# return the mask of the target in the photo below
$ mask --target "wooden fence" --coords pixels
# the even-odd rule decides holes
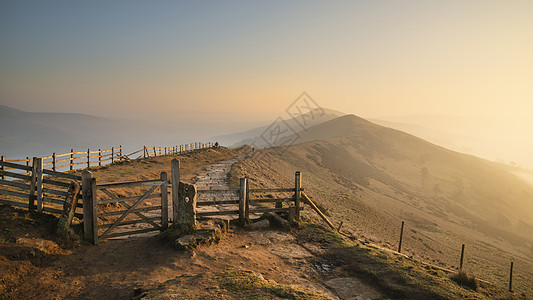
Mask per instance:
[[[138,158],[142,157],[146,158],[149,157],[153,157],[165,155],[174,155],[186,152],[202,149],[210,148],[218,146],[218,142],[209,142],[205,143],[199,142],[195,142],[193,143],[187,144],[169,147],[153,147],[149,148],[145,146],[144,149],[139,150],[127,155],[128,157],[132,155],[137,154],[143,151],[143,154],[137,157]]]
[[[0,175],[3,177],[0,180],[0,203],[25,208],[39,212],[62,213],[62,209],[69,185],[70,180],[81,181],[81,177],[76,175],[49,170],[43,168],[43,158],[34,158],[31,166],[13,163],[12,162],[0,161]],[[81,211],[74,215],[81,219],[82,217]],[[79,203],[77,207],[81,209],[83,206]]]
[[[95,150],[88,149],[85,151],[74,151],[72,148],[70,152],[59,154],[53,153],[52,155],[41,157],[43,165],[43,169],[48,170],[56,171],[60,169],[68,168],[68,170],[73,170],[78,165],[89,168],[92,166],[100,166],[112,163],[123,159],[122,152],[122,146],[104,150],[99,149]],[[24,162],[26,166],[30,167],[33,160],[32,158],[6,160],[4,156],[1,156],[0,161],[9,162]]]
[[[122,146],[105,150],[100,150],[74,151],[72,148],[70,152],[59,154],[54,153],[50,156],[21,159],[6,160],[4,156],[0,156],[0,203],[35,210],[42,212],[60,213],[66,196],[70,179],[81,183],[82,178],[76,175],[57,171],[61,169],[73,170],[77,166],[87,167],[107,165],[115,162],[129,159],[136,154],[141,153],[137,158],[165,155],[174,155],[191,151],[218,146],[218,143],[212,142],[204,143],[197,142],[178,146],[144,148],[124,156]],[[81,209],[83,205],[79,202],[80,211],[76,212],[75,216],[81,219],[83,217]]]
[[[75,151],[71,148],[70,152],[59,154],[54,153],[48,156],[40,157],[42,160],[42,166],[44,170],[58,171],[60,169],[65,169],[70,170],[82,168],[87,168],[111,164],[117,161],[121,161],[131,159],[145,158],[166,155],[174,155],[190,151],[214,147],[219,144],[215,142],[202,143],[198,142],[170,147],[153,147],[149,148],[145,146],[141,149],[128,154],[123,154],[123,150],[122,145],[110,149],[100,150],[102,149],[94,150],[88,149],[85,151]],[[27,157],[24,159],[13,159],[7,160],[4,156],[0,156],[0,162],[22,163],[29,168],[32,166],[33,158]],[[5,171],[12,168],[6,165],[0,165],[0,171]],[[0,178],[5,181],[5,176],[1,174]],[[23,174],[29,175],[31,171],[27,171]],[[141,152],[141,154],[134,158],[133,157]],[[13,169],[19,170],[17,167]]]

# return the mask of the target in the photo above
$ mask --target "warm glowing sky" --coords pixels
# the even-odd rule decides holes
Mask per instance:
[[[483,117],[515,127],[533,126],[533,1],[446,1],[188,1],[43,1],[0,1],[0,104],[31,111],[81,112],[106,116],[133,117],[163,115],[170,117],[176,115],[176,110],[222,112],[234,119],[235,114],[266,120],[278,115],[304,90],[313,96],[322,106],[366,117],[423,114],[437,114]]]

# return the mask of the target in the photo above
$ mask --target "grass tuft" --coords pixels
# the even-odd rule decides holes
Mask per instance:
[[[458,284],[464,287],[474,290],[474,291],[478,289],[478,283],[474,275],[469,275],[466,271],[462,270],[461,270],[456,273],[452,274],[449,278],[454,281]]]

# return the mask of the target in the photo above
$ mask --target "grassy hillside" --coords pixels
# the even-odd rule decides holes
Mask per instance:
[[[337,222],[344,221],[347,229],[360,238],[370,240],[392,249],[396,249],[401,220],[406,222],[403,248],[405,253],[448,268],[458,267],[461,244],[466,243],[466,258],[465,267],[480,277],[505,287],[508,277],[508,270],[511,259],[515,262],[515,289],[533,295],[533,289],[529,284],[533,279],[533,188],[513,174],[504,166],[448,150],[402,132],[379,126],[351,115],[323,123],[301,133],[300,143],[285,149],[269,149],[256,152],[254,156],[242,163],[242,170],[253,178],[252,184],[263,185],[273,181],[278,184],[292,184],[295,170],[303,170],[303,183],[307,193],[323,206]]]

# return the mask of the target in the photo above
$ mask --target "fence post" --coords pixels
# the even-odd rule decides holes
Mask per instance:
[[[70,160],[70,170],[73,170],[74,156],[73,149],[71,149]]]
[[[155,158],[157,155],[156,148],[154,145],[153,150]]]
[[[175,158],[171,160],[171,172],[172,194],[172,203],[173,219],[172,217],[173,222],[176,222],[178,218],[179,193],[180,175],[180,164],[179,160]]]
[[[111,164],[115,163],[114,162],[114,147],[112,147],[111,152]]]
[[[245,204],[245,216],[246,222],[249,222],[249,201],[250,197],[249,196],[249,187],[250,187],[249,183],[248,176],[245,176],[246,182],[246,188],[245,199],[246,197]]]
[[[2,162],[5,162],[5,156],[2,155],[0,158],[1,163]],[[0,165],[0,170],[2,171],[6,170],[5,169],[3,165]],[[5,180],[5,174],[2,174],[1,176],[2,180]]]
[[[295,202],[296,214],[295,219],[298,220],[300,219],[300,204],[301,190],[300,192],[301,186],[301,173],[302,172],[298,171],[296,172],[295,173]]]
[[[87,152],[87,168],[90,168],[90,149],[88,149]]]
[[[402,241],[403,237],[404,221],[402,221],[401,226],[400,236],[398,248],[398,253],[401,253]]]
[[[56,171],[56,155],[55,151],[52,155],[52,170],[55,171]]]
[[[34,161],[35,166],[34,171],[35,169],[36,182],[36,186],[35,188],[36,192],[37,206],[37,212],[41,214],[43,207],[42,199],[43,201],[43,167],[42,158],[36,158],[35,163]]]
[[[91,177],[92,175],[90,171],[84,170],[81,175],[82,175],[82,184],[83,210],[83,214],[84,236],[85,240],[91,240],[92,236],[92,199],[91,195],[92,191],[91,184]]]
[[[26,157],[26,166],[29,167],[30,167],[30,161],[29,157]],[[30,176],[31,171],[27,171],[26,174],[28,176]]]
[[[460,259],[460,270],[464,269],[463,268],[464,252],[465,248],[465,244],[462,244],[462,247]]]
[[[161,194],[161,217],[162,230],[164,230],[168,228],[168,182],[167,173],[165,172],[161,172],[160,177],[161,181],[163,181],[162,185],[160,186]]]
[[[96,178],[92,177],[94,178],[91,178],[91,195],[92,201],[91,199],[92,207],[92,232],[93,236],[92,240],[95,245],[99,243],[98,234],[98,222],[97,201],[97,187]]]
[[[510,270],[509,285],[509,291],[512,292],[512,284],[513,270],[513,266],[514,264],[511,260]]]
[[[101,149],[97,150],[99,151],[98,156],[99,166],[101,166],[101,156],[102,158],[101,153]]]
[[[239,219],[243,227],[246,223],[246,208],[247,196],[246,198],[247,190],[247,178],[245,177],[241,177],[243,178],[240,178],[239,201]]]
[[[143,158],[146,158],[146,146],[144,146],[143,151]]]
[[[37,157],[33,157],[32,167],[31,174],[30,190],[29,201],[29,210],[35,210],[36,189],[37,183],[37,173],[36,169],[38,164],[36,161],[38,159]]]
[[[167,153],[167,147],[164,147],[164,154],[166,157]]]
[[[122,145],[120,145],[119,150],[119,161],[122,161]]]
[[[91,241],[94,244],[98,244],[98,227],[97,220],[98,216],[97,213],[96,190],[96,178],[92,178],[91,172],[84,170],[82,173],[82,184],[83,206],[84,239]]]

